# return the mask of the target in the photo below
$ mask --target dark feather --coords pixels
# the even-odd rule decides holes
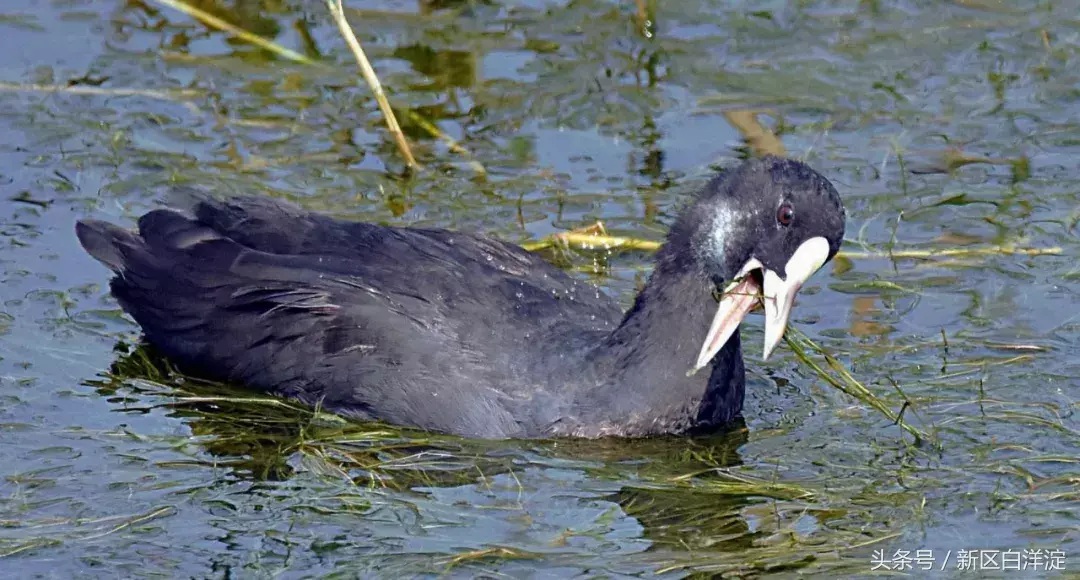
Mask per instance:
[[[805,197],[800,218],[837,248],[843,233],[843,208],[829,182],[798,163],[770,158],[752,163],[709,184],[674,224],[649,282],[625,318],[614,300],[519,247],[484,236],[433,229],[409,229],[340,221],[268,198],[240,197],[224,201],[192,194],[190,212],[159,208],[141,217],[137,234],[94,219],[78,223],[76,231],[84,249],[115,272],[111,293],[144,330],[146,338],[187,371],[322,405],[345,415],[476,437],[641,435],[715,429],[740,413],[745,378],[737,333],[721,350],[708,373],[688,375],[715,308],[714,291],[764,238],[778,195]],[[737,218],[725,255],[710,254],[717,245],[702,244],[712,233],[718,207]],[[792,230],[783,243],[760,248],[763,256],[778,259],[800,232]]]

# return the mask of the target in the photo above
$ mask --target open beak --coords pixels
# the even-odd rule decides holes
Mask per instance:
[[[745,316],[762,300],[765,312],[765,334],[763,360],[768,358],[781,340],[786,329],[795,296],[804,283],[828,260],[829,244],[823,237],[816,237],[803,242],[796,250],[785,266],[786,279],[766,268],[756,258],[751,258],[740,271],[735,280],[725,290],[694,367],[690,373],[698,371],[709,363],[737,329]],[[762,285],[751,273],[757,269],[761,274]]]

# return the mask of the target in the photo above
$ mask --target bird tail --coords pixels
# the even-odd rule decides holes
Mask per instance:
[[[127,264],[134,254],[147,252],[147,247],[145,241],[134,233],[113,224],[103,221],[91,219],[87,219],[76,222],[76,234],[82,246],[91,256],[116,273],[123,275]]]

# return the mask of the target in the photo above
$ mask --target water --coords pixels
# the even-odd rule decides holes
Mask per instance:
[[[463,157],[407,119],[402,122],[425,171],[408,177],[344,44],[320,2],[200,3],[216,15],[330,65],[322,68],[283,61],[154,2],[16,1],[0,7],[0,191],[0,268],[0,567],[18,577],[204,577],[413,576],[601,577],[706,574],[869,574],[882,559],[895,566],[905,550],[955,575],[962,550],[998,550],[982,571],[1006,568],[1024,549],[1071,558],[1078,548],[1078,284],[1080,19],[1077,2],[660,2],[642,23],[632,2],[349,2],[350,18],[395,104],[418,112],[470,152]],[[935,438],[922,446],[868,407],[835,391],[782,346],[768,363],[760,363],[760,316],[746,327],[750,377],[745,428],[723,437],[628,442],[468,442],[370,425],[350,425],[175,376],[153,352],[129,349],[139,334],[106,293],[107,272],[81,251],[71,230],[77,217],[127,222],[162,201],[175,184],[278,196],[342,217],[487,232],[519,243],[602,220],[610,233],[659,240],[678,204],[716,167],[731,166],[748,148],[724,112],[757,109],[791,155],[806,160],[834,181],[849,207],[848,253],[1010,246],[1060,249],[1061,255],[966,255],[928,259],[855,257],[837,260],[802,293],[795,325],[829,350],[875,393]],[[627,304],[650,263],[647,252],[561,254],[559,261]],[[1046,563],[1006,574],[1048,575]]]

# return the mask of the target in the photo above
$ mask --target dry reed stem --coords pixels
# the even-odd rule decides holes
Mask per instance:
[[[757,155],[761,156],[766,154],[770,154],[782,157],[786,155],[786,150],[780,139],[772,132],[763,126],[757,119],[758,111],[746,110],[725,111],[723,114],[728,123],[738,130]]]
[[[482,176],[486,176],[487,172],[483,165],[472,157],[471,153],[450,136],[443,132],[436,126],[411,110],[404,111],[412,122],[416,124],[432,136],[444,142],[451,151],[465,157],[471,168]]]
[[[194,89],[145,89],[118,87],[112,88],[81,85],[32,84],[24,84],[5,82],[0,82],[0,92],[28,92],[51,93],[62,93],[82,95],[109,96],[139,96],[164,100],[174,100],[194,98],[203,95],[202,91]]]
[[[338,27],[354,55],[365,81],[369,85],[384,116],[387,126],[408,166],[412,168],[419,167],[412,153],[409,145],[397,121],[396,117],[377,76],[345,16],[342,0],[327,0],[327,4]]]
[[[1005,246],[990,246],[992,247],[899,250],[883,251],[839,251],[838,257],[852,259],[928,259],[942,257],[970,257],[994,255],[1019,255],[1030,256],[1061,255],[1063,251],[1062,247],[1032,248]],[[536,251],[557,245],[574,247],[585,250],[628,250],[655,251],[659,249],[663,242],[629,237],[612,236],[576,231],[568,231],[554,234],[538,240],[522,244],[523,248],[530,251]]]
[[[368,59],[345,17],[345,11],[340,0],[327,0],[327,4],[338,27],[353,53],[367,83],[373,92],[397,146],[410,167],[419,168],[382,87]],[[178,0],[152,0],[191,16],[209,26],[221,30],[290,60],[322,68],[328,68],[326,64],[312,59],[231,24],[198,8]],[[466,149],[431,123],[412,112],[406,110],[406,114],[420,127],[446,144],[450,150],[465,157],[471,168],[481,175],[487,175],[484,166],[472,157]],[[156,98],[169,99],[169,93],[162,91],[127,89],[100,89],[91,87],[73,88],[66,92],[88,94],[99,94],[140,95]],[[17,85],[5,83],[0,85],[0,90],[14,91],[19,90],[45,92],[53,85]],[[175,91],[179,96],[192,97],[201,93],[186,89]]]
[[[279,45],[269,40],[240,28],[201,9],[178,0],[151,0],[184,13],[202,22],[207,25],[233,35],[251,44],[255,45],[293,61],[315,66],[326,67],[324,64],[311,59],[301,54]]]
[[[988,247],[931,249],[923,250],[897,250],[873,252],[839,252],[840,256],[852,259],[865,258],[882,258],[913,259],[943,257],[967,257],[993,255],[1024,255],[1028,256],[1059,255],[1064,251],[1061,247],[1035,248],[1027,248],[1008,246],[992,246]]]

